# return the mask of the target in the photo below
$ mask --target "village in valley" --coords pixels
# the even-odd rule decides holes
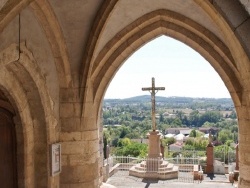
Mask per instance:
[[[236,114],[232,100],[228,98],[215,99],[211,98],[168,97],[160,97],[156,96],[156,111],[155,115],[157,128],[161,134],[161,144],[164,149],[164,157],[174,157],[181,154],[187,157],[193,156],[195,151],[195,155],[204,156],[206,147],[208,143],[209,133],[212,137],[212,142],[215,147],[215,152],[218,152],[218,157],[226,163],[230,160],[229,152],[234,150],[237,143],[238,127]],[[111,148],[111,154],[116,155],[145,156],[147,152],[148,139],[147,135],[151,127],[152,122],[151,117],[151,103],[149,95],[145,95],[126,99],[105,99],[103,105],[103,124],[104,142]],[[134,151],[138,148],[138,152]],[[125,145],[129,143],[129,146]],[[131,145],[135,145],[133,148]]]

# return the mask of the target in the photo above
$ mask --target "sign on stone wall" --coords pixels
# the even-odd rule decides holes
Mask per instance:
[[[51,175],[54,176],[60,173],[61,171],[61,144],[57,144],[59,143],[55,144],[52,144],[51,147]]]

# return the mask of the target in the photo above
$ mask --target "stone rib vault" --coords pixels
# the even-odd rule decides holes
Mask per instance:
[[[250,141],[250,60],[250,31],[249,0],[170,0],[113,0],[76,0],[72,1],[64,0],[1,0],[0,6],[0,121],[10,132],[1,133],[1,138],[7,135],[10,142],[4,146],[11,149],[7,157],[12,159],[7,168],[11,178],[8,182],[14,182],[16,187],[34,188],[47,187],[59,187],[64,188],[73,187],[95,188],[100,186],[103,180],[102,111],[102,101],[104,94],[115,74],[127,58],[146,43],[162,35],[174,38],[186,44],[202,55],[218,73],[231,95],[237,112],[239,128],[239,171],[240,175],[239,188],[245,188],[250,187]],[[61,143],[61,172],[54,175],[51,170],[51,144]],[[6,180],[2,175],[0,181]]]

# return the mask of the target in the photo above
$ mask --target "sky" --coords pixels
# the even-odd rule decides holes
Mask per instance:
[[[198,53],[190,47],[179,41],[169,37],[161,36],[149,42],[143,46],[128,58],[117,72],[107,89],[104,99],[122,99],[142,95],[150,95],[149,91],[142,91],[142,87],[151,87],[152,85],[151,81],[153,76],[155,79],[155,87],[165,87],[165,91],[158,91],[157,96],[172,97],[170,96],[190,97],[223,98],[231,98],[229,93],[223,82],[218,74],[210,64]]]

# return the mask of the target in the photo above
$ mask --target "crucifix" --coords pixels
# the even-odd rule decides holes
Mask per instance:
[[[152,87],[150,87],[142,88],[143,91],[149,91],[151,94],[152,110],[152,128],[154,132],[156,130],[155,115],[155,95],[158,91],[159,90],[165,90],[165,87],[155,87],[155,80],[153,76],[152,81]]]

